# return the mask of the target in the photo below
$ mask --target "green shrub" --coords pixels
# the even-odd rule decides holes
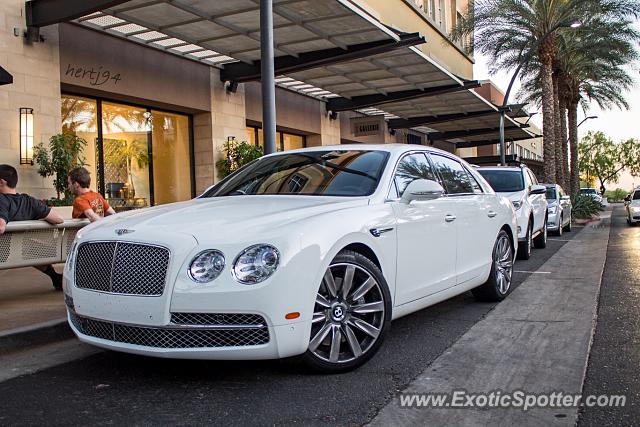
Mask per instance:
[[[609,202],[622,202],[628,193],[624,189],[618,188],[616,189],[612,191],[607,191],[605,192],[605,196]]]
[[[583,194],[577,194],[572,197],[572,214],[574,218],[581,219],[590,219],[600,211],[602,207],[600,203],[593,199],[591,196]]]
[[[87,144],[86,140],[70,132],[65,132],[51,137],[49,141],[49,146],[47,149],[42,142],[34,147],[34,161],[38,166],[38,172],[42,177],[46,178],[50,176],[54,177],[53,183],[57,194],[57,198],[61,201],[61,205],[67,205],[72,203],[73,199],[73,195],[68,191],[67,180],[68,173],[74,168],[85,165],[85,160],[82,155],[83,151]]]
[[[263,155],[262,148],[248,143],[245,141],[239,142],[234,138],[230,138],[224,143],[223,150],[224,158],[216,162],[219,178],[223,178],[247,164]]]

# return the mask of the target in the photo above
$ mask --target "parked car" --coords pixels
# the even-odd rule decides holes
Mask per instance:
[[[547,188],[543,185],[539,185],[536,177],[528,167],[522,166],[507,166],[483,167],[476,169],[489,183],[497,193],[510,199],[517,213],[518,233],[518,238],[521,243],[519,247],[518,257],[525,260],[530,258],[532,242],[536,248],[545,248],[547,241],[547,224],[548,206],[545,196]]]
[[[584,188],[580,188],[580,194],[588,195],[601,204],[603,203],[603,198],[601,194],[594,188],[590,188],[586,187]]]
[[[497,195],[474,169],[454,155],[425,147],[380,144],[309,148],[265,156],[240,169],[194,200],[114,215],[89,226],[78,233],[65,268],[64,292],[71,327],[81,341],[113,350],[161,357],[211,359],[269,359],[300,355],[309,365],[328,373],[356,368],[370,358],[378,348],[392,320],[469,290],[479,299],[500,301],[510,293],[514,254],[517,248],[515,213],[510,201]]]
[[[629,196],[627,196],[625,205],[627,213],[627,223],[630,225],[634,225],[640,221],[640,187],[634,190]]]
[[[547,188],[546,193],[546,197],[548,204],[548,214],[547,227],[549,231],[561,236],[564,231],[570,232],[572,229],[572,204],[570,196],[567,195],[559,184],[543,184]]]

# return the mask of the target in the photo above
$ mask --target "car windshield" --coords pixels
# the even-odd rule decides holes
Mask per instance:
[[[640,200],[640,191],[636,191],[633,196],[633,200]]]
[[[524,190],[524,180],[521,171],[511,170],[481,169],[476,170],[485,178],[496,192],[516,192]]]
[[[581,188],[580,193],[585,194],[597,194],[595,189],[589,188],[585,189],[582,189]]]
[[[288,194],[319,196],[367,196],[372,194],[376,189],[388,158],[388,153],[381,151],[338,150],[326,151],[310,151],[276,155],[262,158],[247,165],[225,179],[205,193],[202,197],[213,197],[251,195],[265,195]]]
[[[549,200],[556,200],[557,198],[556,193],[556,189],[552,187],[548,187],[546,191],[546,199]]]

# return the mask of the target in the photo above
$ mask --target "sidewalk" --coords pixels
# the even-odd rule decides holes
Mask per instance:
[[[473,394],[501,391],[503,395],[521,390],[527,393],[549,393],[561,391],[566,394],[577,394],[581,393],[594,328],[598,297],[609,238],[610,209],[603,213],[601,221],[586,227],[576,241],[570,241],[538,270],[549,274],[533,274],[481,321],[476,324],[449,349],[439,357],[400,394],[384,407],[371,423],[375,426],[396,425],[464,426],[481,425],[512,425],[527,426],[550,425],[573,426],[576,422],[578,408],[537,408],[524,411],[519,408],[492,408],[400,407],[400,396],[410,394],[450,393],[461,389]]]
[[[0,270],[0,333],[19,328],[27,327],[43,323],[66,318],[66,312],[62,292],[54,289],[48,276],[34,268],[25,268],[6,270]],[[59,266],[56,271],[61,271]]]

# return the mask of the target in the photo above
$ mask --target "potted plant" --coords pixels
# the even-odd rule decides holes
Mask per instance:
[[[73,195],[68,191],[67,178],[68,174],[73,168],[85,165],[85,160],[82,155],[83,151],[87,144],[86,140],[71,132],[65,132],[52,136],[49,141],[48,148],[41,143],[34,147],[34,161],[38,166],[38,173],[45,178],[52,176],[54,177],[53,183],[57,196],[45,202],[50,206],[69,206],[73,204]]]
[[[248,143],[245,141],[239,142],[233,137],[229,137],[223,146],[222,150],[224,157],[220,160],[216,162],[219,178],[223,178],[250,162],[262,156],[263,155],[262,148]]]

